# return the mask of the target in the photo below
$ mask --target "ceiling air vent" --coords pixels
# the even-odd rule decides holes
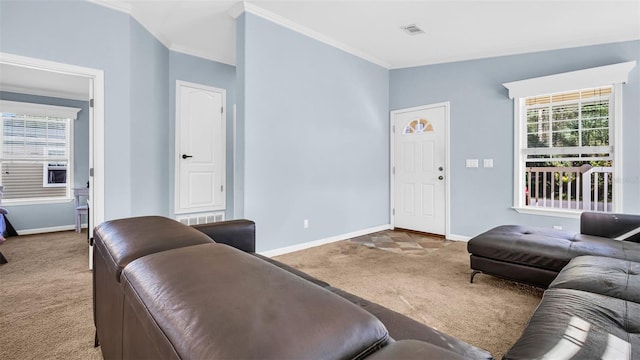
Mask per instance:
[[[404,26],[401,27],[404,31],[410,35],[413,35],[422,34],[425,32],[417,26],[418,25],[412,24]]]

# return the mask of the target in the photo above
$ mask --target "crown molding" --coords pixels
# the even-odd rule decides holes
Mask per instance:
[[[236,64],[227,60],[221,60],[223,59],[213,57],[206,53],[192,48],[182,46],[178,46],[175,45],[169,48],[169,50],[172,51],[188,55],[223,64],[232,66],[236,66]]]
[[[391,65],[364,52],[347,45],[300,24],[285,18],[272,12],[253,4],[242,1],[233,6],[229,11],[229,15],[236,19],[244,12],[253,14],[281,26],[299,33],[343,51],[360,58],[380,66],[386,69],[390,69]]]

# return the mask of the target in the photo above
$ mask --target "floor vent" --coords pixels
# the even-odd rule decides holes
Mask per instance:
[[[176,217],[176,220],[184,224],[189,225],[197,225],[202,224],[213,223],[217,222],[224,221],[225,217],[223,212],[218,212],[216,213],[208,213],[194,214],[180,215]]]

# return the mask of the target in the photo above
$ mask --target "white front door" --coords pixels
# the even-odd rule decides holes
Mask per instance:
[[[407,229],[436,234],[445,235],[446,231],[446,145],[448,122],[448,103],[434,105],[391,112],[394,127],[393,144],[393,207],[392,213],[394,227]]]
[[[224,107],[226,94],[226,90],[180,81],[176,82],[176,173],[175,196],[175,213],[184,213],[221,210],[225,209],[226,190],[225,181],[225,129],[226,119]]]

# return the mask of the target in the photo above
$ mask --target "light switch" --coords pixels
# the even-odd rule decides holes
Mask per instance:
[[[479,163],[478,159],[466,159],[466,167],[469,168],[477,168],[479,167]]]
[[[493,168],[493,159],[484,159],[483,162],[483,167],[486,168]]]

